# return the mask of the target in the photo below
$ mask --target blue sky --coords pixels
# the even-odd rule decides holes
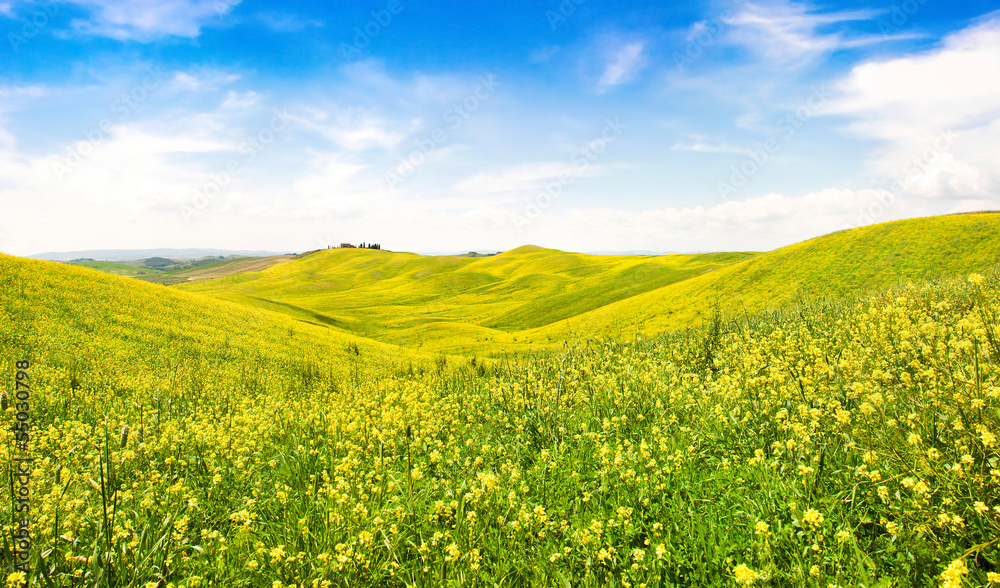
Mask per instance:
[[[419,251],[502,250],[529,243],[575,251],[652,251],[767,250],[843,228],[914,216],[1000,207],[1000,14],[992,1],[905,0],[893,3],[757,1],[670,3],[575,1],[468,3],[388,1],[357,3],[233,0],[0,0],[0,251],[17,254],[84,249],[186,247],[304,251],[346,241],[380,242],[388,249]]]

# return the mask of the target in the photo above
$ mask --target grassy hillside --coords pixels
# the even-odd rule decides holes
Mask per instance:
[[[276,264],[296,258],[296,255],[276,255],[265,257],[228,256],[206,257],[195,259],[180,259],[156,257],[123,261],[97,261],[90,259],[81,259],[65,262],[70,265],[98,270],[110,274],[134,277],[147,282],[169,285],[198,280],[216,278],[243,272],[260,271]]]
[[[350,249],[324,250],[262,271],[178,286],[185,291],[202,293],[275,311],[390,343],[458,352],[470,349],[494,349],[516,343],[517,332],[577,315],[609,303],[708,272],[746,258],[752,254],[733,253],[656,256],[591,256],[527,246],[494,256],[478,258],[451,256],[430,257],[378,250]]]
[[[153,268],[144,267],[138,262],[129,263],[106,261],[76,260],[65,263],[79,267],[84,267],[116,275],[134,277],[151,277],[156,275],[162,273],[162,270]]]
[[[240,273],[261,271],[276,264],[295,259],[295,255],[276,255],[265,257],[245,257],[229,258],[222,260],[212,260],[208,258],[191,263],[182,264],[178,267],[149,276],[139,276],[142,280],[157,284],[170,285],[200,280],[217,278]],[[197,263],[199,261],[208,263]]]
[[[266,311],[66,265],[0,256],[0,373],[23,393],[30,384],[31,437],[25,449],[16,447],[12,428],[0,427],[0,466],[10,478],[14,456],[31,455],[32,586],[234,588],[619,586],[879,586],[983,585],[1000,580],[1000,452],[1000,284],[994,275],[893,288],[851,301],[816,305],[625,342],[598,341],[491,363],[424,360],[412,353]],[[12,537],[11,500],[0,501],[0,533]],[[6,423],[16,423],[18,406],[8,394],[0,403]],[[519,270],[557,254],[528,250]],[[12,574],[12,552],[0,549],[0,569]]]
[[[90,382],[76,376],[74,387],[88,385],[128,386],[128,377],[148,378],[143,364],[173,365],[178,373],[190,371],[184,367],[192,362],[217,362],[220,370],[230,363],[287,362],[296,365],[316,362],[340,367],[349,361],[348,347],[371,348],[378,357],[387,356],[394,348],[302,322],[290,317],[88,269],[51,262],[0,255],[0,287],[5,293],[0,306],[0,321],[5,325],[0,342],[7,358],[14,356],[32,357],[58,369],[91,374],[98,381]],[[120,366],[105,373],[104,365]]]
[[[592,256],[527,246],[486,258],[432,257],[372,250],[326,250],[258,272],[178,286],[183,289],[278,312],[321,325],[389,343],[448,353],[496,354],[511,350],[561,346],[563,342],[596,336],[627,337],[641,331],[656,332],[681,328],[711,316],[717,306],[723,314],[751,312],[816,298],[839,298],[901,282],[980,271],[1000,263],[1000,213],[922,218],[881,224],[835,233],[762,254],[734,253],[650,256]]]
[[[924,280],[985,270],[1000,264],[1000,213],[941,216],[897,221],[837,232],[753,257],[727,267],[621,301],[524,334],[522,339],[539,344],[552,340],[570,340],[602,334],[612,336],[630,336],[639,331],[656,332],[681,328],[711,316],[717,305],[723,314],[731,315],[768,309],[777,309],[809,299],[840,298],[866,291],[876,291],[895,283]]]

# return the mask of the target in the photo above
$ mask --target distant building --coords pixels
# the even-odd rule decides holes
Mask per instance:
[[[340,243],[340,248],[355,248],[355,246],[350,243]]]

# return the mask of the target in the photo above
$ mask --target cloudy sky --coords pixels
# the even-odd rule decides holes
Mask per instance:
[[[177,247],[303,251],[346,241],[380,242],[387,249],[418,251],[502,250],[529,243],[575,251],[652,251],[766,250],[843,228],[913,216],[1000,208],[1000,15],[994,0],[827,1],[822,3],[763,0],[676,3],[586,0],[511,2],[235,0],[0,0],[0,251],[17,254],[89,249]]]

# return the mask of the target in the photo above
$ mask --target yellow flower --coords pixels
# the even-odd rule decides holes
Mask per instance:
[[[26,583],[27,580],[26,573],[19,571],[11,573],[7,576],[6,581],[6,586],[9,588],[18,588]]]
[[[813,528],[817,527],[823,523],[824,519],[823,515],[819,511],[815,509],[807,509],[803,515],[803,520],[809,524]]]
[[[996,443],[996,439],[995,435],[984,427],[980,427],[980,437],[984,445],[988,448],[992,448]]]
[[[888,502],[889,498],[889,492],[887,487],[883,485],[878,487],[877,490],[878,495],[883,502]]]
[[[751,569],[744,564],[739,564],[734,568],[733,573],[737,584],[745,586],[750,586],[757,580],[762,578],[760,574]]]
[[[961,558],[952,562],[941,575],[941,588],[962,588],[963,584],[962,577],[968,574],[968,569],[964,560]]]
[[[968,280],[970,284],[975,285],[979,285],[983,282],[984,278],[981,274],[977,273],[973,273],[968,276]]]
[[[280,545],[270,550],[269,554],[272,559],[272,563],[278,562],[284,558],[285,554],[284,545]]]

